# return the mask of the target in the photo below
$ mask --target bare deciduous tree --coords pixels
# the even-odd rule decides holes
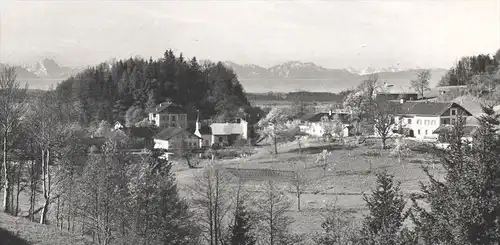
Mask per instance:
[[[4,185],[3,211],[8,213],[12,212],[12,207],[10,207],[11,201],[13,181],[11,177],[11,171],[8,156],[14,141],[19,133],[21,119],[25,111],[25,104],[27,85],[24,89],[20,88],[20,84],[16,79],[15,69],[12,67],[4,67],[0,73],[0,137],[2,140],[2,152],[3,157],[2,161]]]
[[[205,169],[201,175],[196,177],[195,184],[189,187],[193,194],[193,201],[194,209],[197,211],[201,225],[204,239],[211,245],[222,245],[226,236],[222,233],[227,230],[227,224],[223,223],[233,203],[232,196],[234,189],[230,186],[231,176],[217,165],[213,163]]]
[[[386,101],[388,102],[382,102],[376,104],[373,111],[374,119],[374,127],[377,135],[381,138],[382,142],[382,148],[385,149],[387,148],[386,141],[390,136],[393,129],[396,124],[394,117],[399,113],[401,108],[399,103],[392,102]]]
[[[259,227],[259,236],[261,244],[274,245],[284,245],[288,239],[289,231],[289,226],[293,223],[294,219],[290,217],[285,213],[291,208],[291,203],[287,196],[283,192],[279,190],[276,184],[272,181],[268,181],[265,186],[265,190],[261,196],[255,202],[256,211],[259,216],[261,224]]]
[[[424,97],[424,92],[430,90],[429,85],[429,83],[431,76],[430,70],[421,70],[423,71],[419,71],[417,75],[417,79],[410,82],[410,84],[413,90],[422,98]]]
[[[305,165],[302,161],[298,163],[294,164],[295,166],[294,172],[292,178],[291,177],[290,183],[293,188],[297,198],[297,210],[301,212],[301,196],[311,182],[312,181],[307,174],[307,170]]]
[[[61,118],[61,113],[53,93],[47,93],[40,97],[35,105],[34,103],[30,116],[28,115],[30,123],[28,125],[30,133],[33,135],[34,142],[37,144],[37,148],[41,151],[41,169],[42,189],[44,201],[41,212],[40,223],[45,224],[47,221],[47,213],[51,202],[52,188],[51,190],[53,173],[50,166],[56,162],[57,156],[57,149],[63,146],[73,133],[73,128],[69,125],[64,124]]]

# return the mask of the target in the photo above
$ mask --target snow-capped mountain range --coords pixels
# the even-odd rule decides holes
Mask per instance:
[[[44,59],[33,64],[29,64],[15,65],[14,67],[16,70],[18,80],[19,79],[64,79],[76,74],[83,69],[81,68],[73,68],[62,66],[52,59]],[[5,65],[0,63],[0,67],[3,67]]]
[[[405,69],[394,66],[378,69],[370,67],[360,70],[350,67],[343,69],[331,69],[322,67],[311,62],[290,61],[267,68],[252,64],[241,65],[230,61],[226,61],[222,63],[228,67],[232,68],[237,75],[247,91],[255,92],[276,91],[292,91],[297,90],[320,91],[332,91],[337,92],[341,90],[351,88],[362,82],[371,74],[377,74],[379,82],[390,84],[399,89],[407,89],[411,80],[416,79],[418,71],[423,70],[420,67]],[[434,69],[430,69],[431,75],[430,86],[435,86],[447,70],[438,68]]]
[[[378,68],[369,67],[365,69],[359,70],[350,67],[343,69],[328,69],[310,62],[290,61],[267,68],[252,64],[241,65],[230,61],[225,61],[223,64],[233,69],[240,78],[333,78],[331,77],[340,78],[346,78],[354,76],[360,76],[378,73],[395,72],[400,72],[412,70],[419,70],[420,68],[415,68],[405,69],[394,66],[383,68]]]

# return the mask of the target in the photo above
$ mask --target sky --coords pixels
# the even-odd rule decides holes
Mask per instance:
[[[461,56],[493,53],[500,48],[500,0],[473,0],[411,1],[407,0],[349,1],[332,0],[328,1],[246,1],[242,0],[198,1],[193,0],[173,1],[103,1],[91,0],[43,1],[1,0],[0,5],[0,62],[13,64],[30,63],[45,58],[51,58],[66,66],[92,65],[115,57],[119,59],[137,56],[159,58],[169,48],[188,57],[196,56],[200,60],[228,60],[242,64],[255,64],[267,67],[287,61],[296,61],[312,62],[328,68],[348,68],[363,69],[367,67],[380,68],[394,66],[405,68],[450,68]]]

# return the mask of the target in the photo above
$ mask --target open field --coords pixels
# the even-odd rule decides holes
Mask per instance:
[[[379,141],[369,143],[350,150],[344,148],[337,144],[321,142],[314,140],[303,140],[301,161],[298,160],[298,144],[294,142],[281,145],[279,156],[271,155],[267,145],[256,149],[256,153],[244,159],[237,159],[221,161],[222,166],[235,176],[244,178],[246,191],[252,192],[252,196],[256,196],[262,193],[264,181],[271,180],[277,182],[280,187],[287,192],[293,203],[289,214],[296,219],[294,230],[307,233],[320,230],[322,220],[321,211],[328,204],[334,203],[337,207],[350,211],[359,220],[366,213],[367,209],[363,200],[363,193],[369,194],[374,186],[376,178],[375,173],[384,169],[395,176],[395,180],[401,182],[401,190],[405,197],[420,190],[420,181],[426,182],[427,178],[422,170],[422,164],[431,164],[432,156],[426,153],[414,151],[408,157],[400,162],[389,154],[389,150],[381,151]],[[306,164],[307,169],[306,174],[310,182],[301,198],[302,210],[298,213],[296,199],[289,181],[295,164]],[[193,176],[203,169],[188,169],[178,165],[176,172],[179,186],[182,194],[187,195],[188,191],[185,187],[193,184]],[[332,152],[328,159],[326,171],[315,162],[317,154],[326,148]],[[440,164],[435,164],[431,172],[437,176],[443,174]]]

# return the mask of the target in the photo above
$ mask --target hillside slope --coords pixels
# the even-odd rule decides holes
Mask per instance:
[[[76,236],[70,233],[63,231],[61,231],[54,227],[45,225],[41,225],[22,218],[13,217],[0,212],[0,245],[69,245],[67,244],[76,245],[88,245],[92,244],[89,240],[83,237]]]

